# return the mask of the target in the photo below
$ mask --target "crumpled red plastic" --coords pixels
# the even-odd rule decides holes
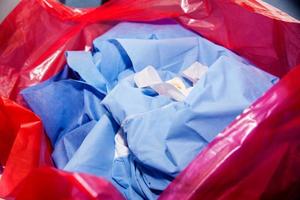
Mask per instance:
[[[16,194],[16,199],[31,199],[47,200],[62,199],[71,199],[75,200],[90,199],[105,200],[103,199],[112,200],[123,200],[123,197],[112,184],[108,182],[103,179],[93,176],[79,173],[68,173],[52,168],[39,168],[29,175],[22,184],[20,191]]]
[[[261,68],[277,76],[282,77],[293,67],[300,62],[300,55],[299,51],[300,43],[300,22],[261,1],[253,0],[242,1],[238,0],[143,0],[136,1],[124,0],[111,0],[102,6],[92,9],[76,9],[64,6],[55,0],[23,0],[0,26],[0,95],[22,103],[19,94],[19,90],[47,79],[59,71],[64,63],[64,50],[90,49],[93,39],[112,27],[118,21],[151,21],[166,18],[174,18],[185,26],[197,32],[210,40],[228,48],[248,59]]]
[[[11,101],[11,100],[0,98],[0,165],[5,166],[3,175],[0,180],[0,196],[4,197],[8,194],[12,194],[16,192],[17,188],[22,181],[33,169],[44,166],[53,166],[50,154],[51,151],[49,143],[43,131],[42,121],[30,111]]]
[[[23,102],[19,95],[20,90],[51,77],[61,69],[65,62],[64,50],[89,49],[94,38],[100,35],[120,21],[151,21],[166,18],[173,18],[188,28],[248,59],[262,69],[283,78],[280,82],[249,108],[218,136],[175,180],[163,193],[159,199],[300,199],[300,192],[296,190],[300,185],[300,82],[299,78],[300,74],[300,59],[300,22],[263,2],[256,0],[135,0],[112,0],[97,9],[76,9],[63,6],[55,0],[23,0],[4,21],[0,26],[0,95],[4,97],[0,101],[0,164],[5,166],[0,183],[0,197],[8,197],[20,199],[51,199],[118,199],[123,198],[112,186],[102,179],[93,176],[64,172],[50,168],[40,168],[46,166],[53,166],[50,155],[51,150],[40,121],[33,113],[11,101]]]

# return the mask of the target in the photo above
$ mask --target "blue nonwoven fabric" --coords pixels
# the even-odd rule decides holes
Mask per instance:
[[[106,33],[94,40],[92,52],[76,51],[70,51],[66,53],[67,65],[63,71],[51,79],[45,82],[27,89],[22,92],[25,99],[34,112],[40,116],[43,122],[47,133],[54,147],[53,158],[58,167],[65,170],[89,173],[104,177],[112,182],[124,195],[128,199],[156,199],[165,188],[195,157],[207,144],[246,108],[272,86],[277,78],[252,66],[249,62],[228,50],[209,41],[177,24],[168,21],[163,23],[153,24],[129,23],[120,23]],[[160,95],[151,88],[138,88],[134,81],[134,75],[149,65],[153,65],[164,82],[175,77],[180,77],[188,88],[193,85],[193,89],[182,103],[165,96]],[[181,72],[188,67],[196,61],[208,66],[208,72],[194,85],[183,77]],[[124,141],[122,148],[125,152],[117,153],[120,146],[116,139],[121,134]]]
[[[101,100],[105,97],[97,90],[81,80],[76,73],[75,73],[66,66],[63,71],[47,81],[32,87],[26,89],[22,91],[22,95],[33,111],[40,116],[47,134],[51,142],[54,147],[54,151],[52,155],[57,167],[63,168],[68,162],[74,153],[81,144],[85,137],[96,123],[107,111],[101,104]]]
[[[82,78],[90,84],[98,89],[105,94],[111,90],[121,79],[135,72],[141,71],[145,67],[152,64],[155,68],[174,73],[178,73],[192,64],[196,61],[209,66],[219,57],[223,55],[234,58],[242,62],[246,63],[248,62],[230,51],[205,39],[190,31],[181,27],[180,25],[172,23],[168,24],[152,24],[130,23],[120,23],[109,31],[93,41],[94,46],[92,52],[77,52],[71,51],[67,52],[67,60],[69,67],[80,74]],[[88,69],[95,73],[85,73]],[[98,76],[98,80],[94,79]],[[95,75],[100,73],[102,75]]]
[[[93,44],[95,49],[99,48],[99,47],[104,40],[127,38],[128,39],[160,39],[177,38],[181,38],[194,36],[198,36],[198,35],[186,29],[179,25],[175,21],[169,20],[163,20],[153,23],[141,23],[123,22],[118,24],[105,33],[100,36],[94,40]]]
[[[144,172],[135,179],[144,181],[136,190],[143,190],[146,199],[152,199],[157,197],[153,191],[162,191],[192,160],[206,145],[247,107],[273,85],[274,76],[262,74],[262,71],[227,56],[221,56],[210,66],[207,74],[199,80],[184,102],[169,101],[168,104],[163,104],[159,106],[152,106],[147,98],[151,98],[151,103],[162,102],[161,96],[149,96],[140,89],[140,95],[134,94],[133,90],[137,88],[132,84],[130,78],[119,83],[103,101],[104,106],[112,113],[115,120],[120,123],[126,137],[127,143],[134,161],[129,164],[134,164],[135,169]],[[146,103],[149,105],[147,113],[142,110],[138,107]],[[130,100],[131,104],[125,103],[123,104],[118,102],[129,102]],[[165,77],[161,74],[163,80]],[[134,107],[131,105],[139,105]]]
[[[56,142],[54,150],[52,154],[53,160],[54,158],[55,163],[58,168],[63,168],[67,165],[69,161],[80,146],[82,142],[96,124],[97,120],[92,120],[74,129],[69,132],[59,140]]]
[[[104,114],[85,138],[81,145],[73,156],[64,168],[65,170],[72,171],[87,172],[110,179],[111,177],[111,171],[113,162],[114,154],[114,138],[116,131],[117,133],[118,128],[110,118],[108,115]]]

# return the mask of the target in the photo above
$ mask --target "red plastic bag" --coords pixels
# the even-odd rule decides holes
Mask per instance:
[[[93,39],[112,27],[118,21],[150,21],[166,18],[174,18],[183,25],[197,32],[212,41],[218,43],[250,60],[260,68],[280,77],[286,76],[265,95],[249,108],[208,146],[179,176],[162,194],[161,199],[268,199],[297,198],[300,179],[300,130],[299,108],[300,102],[300,65],[287,74],[290,69],[300,63],[300,22],[258,0],[181,0],[141,0],[137,1],[121,0],[112,0],[97,9],[74,9],[66,7],[53,0],[23,0],[0,26],[0,95],[22,103],[19,93],[21,89],[37,83],[50,77],[61,69],[65,61],[64,50],[89,49]],[[8,100],[1,100],[0,163],[5,166],[4,173],[0,182],[0,197],[17,197],[17,199],[53,199],[51,194],[56,193],[55,199],[92,199],[121,198],[118,192],[105,185],[105,181],[96,177],[81,175],[83,181],[78,181],[78,174],[66,173],[49,168],[35,169],[44,166],[51,166],[50,151],[46,137],[43,132],[40,120],[30,112]]]
[[[27,177],[23,184],[23,186],[17,194],[16,199],[37,199],[41,200],[68,199],[80,200],[85,199],[95,199],[122,200],[123,198],[121,194],[114,188],[112,184],[100,178],[93,176],[84,174],[76,173],[68,173],[50,168],[41,168],[36,170]]]
[[[23,0],[13,11],[0,26],[0,95],[20,102],[19,90],[47,79],[59,71],[64,63],[64,50],[70,50],[89,49],[93,39],[112,27],[118,21],[151,21],[166,18],[175,18],[184,25],[194,30],[210,40],[226,47],[247,58],[259,67],[281,78],[290,69],[300,62],[299,49],[300,45],[299,22],[285,14],[259,1],[253,0],[242,1],[238,0],[143,0],[136,1],[122,0],[112,0],[96,9],[74,9],[64,6],[55,0]]]
[[[300,79],[300,64],[246,111],[208,146],[169,186],[159,199],[249,199],[299,199],[300,174],[299,170],[300,162],[300,140],[299,136],[300,130]],[[96,199],[122,199],[121,195],[107,182],[97,177],[73,173],[68,173],[48,168],[32,170],[32,172],[18,188],[21,188],[17,194],[17,199],[85,199],[89,200]]]
[[[5,166],[3,174],[0,181],[0,196],[4,198],[7,194],[14,193],[21,181],[35,168],[45,166],[53,166],[50,155],[51,149],[44,133],[42,124],[39,118],[30,111],[7,99],[0,98],[0,164]]]

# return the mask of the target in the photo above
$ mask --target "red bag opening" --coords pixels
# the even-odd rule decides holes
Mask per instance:
[[[76,9],[64,6],[54,0],[23,0],[13,11],[0,26],[0,95],[23,104],[19,94],[20,90],[47,79],[58,72],[65,63],[64,56],[65,50],[74,50],[89,49],[93,39],[112,27],[118,21],[151,21],[166,18],[172,18],[210,40],[231,50],[246,58],[260,68],[277,76],[284,77],[281,81],[249,108],[208,146],[179,176],[162,194],[161,199],[273,199],[297,199],[300,176],[298,169],[300,165],[299,136],[300,122],[299,67],[294,67],[300,63],[300,22],[261,1],[251,0],[244,1],[232,0],[221,1],[215,0],[192,0],[188,1],[166,0],[146,0],[138,1],[112,0],[97,9]],[[36,169],[45,166],[53,166],[50,157],[51,151],[40,120],[34,114],[9,100],[2,99],[0,117],[0,152],[1,150],[0,163],[5,166],[3,175],[0,181],[0,197],[16,197],[20,199],[53,199],[90,199],[121,198],[118,192],[103,180],[95,177],[62,172],[50,168]]]

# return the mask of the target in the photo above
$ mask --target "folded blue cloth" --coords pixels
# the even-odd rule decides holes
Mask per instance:
[[[203,38],[173,22],[166,22],[157,24],[121,23],[94,41],[93,51],[89,52],[77,51],[66,52],[67,65],[63,71],[51,79],[38,85],[23,90],[22,94],[32,110],[40,116],[43,122],[47,133],[54,147],[53,158],[58,167],[65,170],[89,173],[104,177],[112,182],[124,195],[128,199],[156,199],[165,188],[195,157],[206,145],[244,110],[274,84],[277,78],[256,68],[240,57],[230,51]],[[186,87],[194,87],[183,101],[177,101],[165,95],[160,95],[153,87],[139,88],[135,80],[135,74],[145,69],[149,65],[154,66],[163,82],[178,77]],[[208,66],[207,72],[194,84],[183,76],[182,72],[197,61]]]

